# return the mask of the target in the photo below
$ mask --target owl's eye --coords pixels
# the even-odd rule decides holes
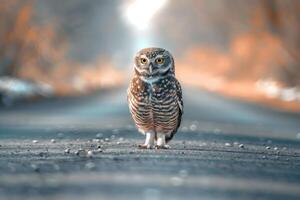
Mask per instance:
[[[164,63],[164,59],[162,58],[158,58],[154,61],[158,64],[163,64]]]
[[[148,62],[146,58],[141,58],[140,62],[143,64],[146,64]]]

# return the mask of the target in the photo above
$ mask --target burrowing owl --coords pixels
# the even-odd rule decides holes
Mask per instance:
[[[183,111],[183,107],[182,92],[180,84],[175,77],[174,59],[170,53],[164,49],[160,48],[146,48],[139,51],[134,58],[134,76],[131,81],[128,91],[128,97],[129,109],[132,115],[132,117],[137,127],[142,134],[146,135],[145,143],[138,146],[141,148],[150,148],[154,147],[159,148],[168,148],[167,142],[170,141],[179,128]],[[155,140],[158,144],[154,144]]]

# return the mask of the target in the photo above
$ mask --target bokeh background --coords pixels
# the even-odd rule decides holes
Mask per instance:
[[[200,0],[122,0],[101,1],[97,0],[72,0],[67,1],[53,0],[3,0],[0,5],[0,93],[1,103],[6,106],[13,106],[16,101],[20,101],[60,96],[80,96],[103,90],[127,85],[132,71],[132,59],[135,52],[141,48],[155,46],[164,47],[174,54],[178,77],[185,87],[200,87],[210,91],[269,105],[279,109],[300,110],[300,14],[300,2],[296,0],[224,0],[220,1]]]
[[[39,200],[128,199],[132,200],[205,199],[269,199],[273,200],[300,199],[300,0],[0,0],[0,200]],[[176,75],[183,87],[184,112],[178,133],[170,143],[171,150],[140,150],[137,144],[143,144],[145,137],[139,133],[130,115],[126,98],[128,85],[133,72],[132,62],[135,52],[144,47],[163,47],[175,55]]]

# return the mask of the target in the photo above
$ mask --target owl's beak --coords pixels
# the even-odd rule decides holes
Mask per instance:
[[[153,63],[149,63],[148,75],[151,76],[152,76],[156,75],[158,71],[157,72],[157,68],[154,64],[153,66]]]
[[[151,75],[153,71],[153,64],[151,62],[149,65],[149,71]]]

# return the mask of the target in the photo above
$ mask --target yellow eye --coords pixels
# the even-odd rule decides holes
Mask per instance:
[[[154,61],[158,64],[163,64],[164,63],[164,59],[162,58],[158,58]]]
[[[147,63],[147,59],[145,58],[141,58],[140,62],[143,64],[146,64]]]

